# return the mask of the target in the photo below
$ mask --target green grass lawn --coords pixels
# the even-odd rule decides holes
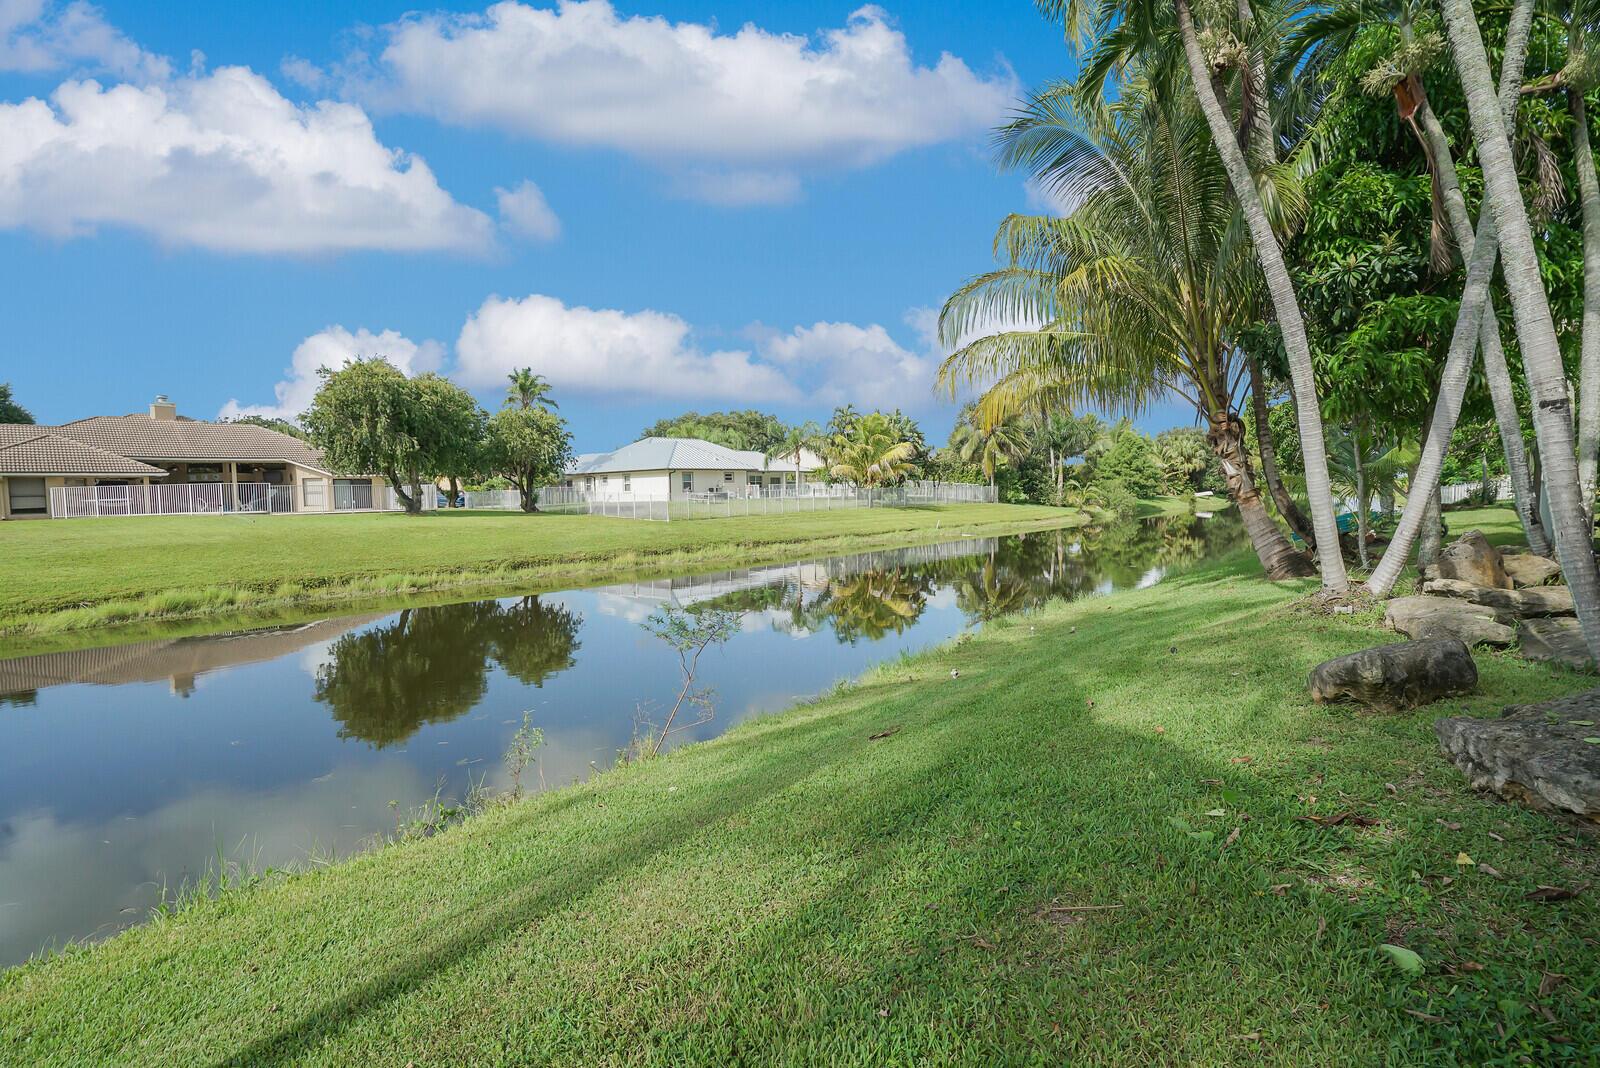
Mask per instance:
[[[573,515],[444,512],[415,517],[399,515],[145,517],[0,524],[0,638],[39,635],[145,620],[200,618],[233,613],[325,608],[338,602],[441,589],[573,585],[650,567],[692,569],[762,562],[802,553],[857,551],[973,533],[999,533],[1069,523],[1082,519],[1077,513],[1035,506],[977,504],[898,509],[885,508],[663,523]]]
[[[1591,682],[1502,654],[1480,653],[1481,692],[1404,715],[1310,705],[1305,674],[1322,659],[1392,639],[1373,618],[1310,616],[1292,606],[1308,584],[1268,585],[1242,553],[1150,589],[1083,601],[1001,623],[943,650],[886,665],[851,688],[708,742],[481,816],[449,832],[206,901],[102,944],[0,974],[0,1062],[24,1064],[1040,1064],[1593,1064],[1600,1045],[1600,888],[1563,903],[1526,900],[1537,887],[1600,883],[1600,848],[1566,824],[1474,794],[1436,752],[1432,719],[1572,691]],[[1387,942],[1416,950],[1426,971],[1408,977],[1378,948]],[[1509,513],[1481,515],[1503,538]],[[1302,817],[1361,816],[1324,827]]]

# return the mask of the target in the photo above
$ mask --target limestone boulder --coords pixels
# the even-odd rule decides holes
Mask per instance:
[[[1481,587],[1469,594],[1467,599],[1473,603],[1496,608],[1520,618],[1555,616],[1571,616],[1574,612],[1574,602],[1570,589],[1565,586],[1542,586],[1511,590],[1505,590]]]
[[[1593,671],[1595,666],[1589,654],[1577,621],[1571,617],[1547,617],[1521,620],[1517,628],[1520,655],[1527,660],[1556,662],[1579,671]]]
[[[1468,532],[1441,551],[1433,569],[1433,576],[1439,579],[1454,579],[1480,586],[1508,589],[1512,589],[1512,582],[1505,570],[1502,557],[1481,532],[1475,530]]]
[[[1443,638],[1386,645],[1365,650],[1319,664],[1310,674],[1309,685],[1313,700],[1320,704],[1338,701],[1354,701],[1382,711],[1403,711],[1452,695],[1472,690],[1479,676],[1467,645],[1456,638]]]
[[[1420,641],[1443,638],[1455,639],[1470,645],[1485,644],[1507,646],[1515,640],[1516,634],[1510,625],[1514,618],[1501,609],[1453,597],[1422,595],[1391,599],[1385,606],[1385,624],[1410,638]]]
[[[1498,720],[1454,717],[1437,720],[1434,728],[1445,755],[1464,773],[1473,786],[1541,810],[1569,813],[1600,823],[1600,740],[1600,689],[1595,689],[1540,704],[1509,706]]]
[[[1554,560],[1528,552],[1508,554],[1501,550],[1502,566],[1516,587],[1538,587],[1559,579],[1561,574],[1560,565]]]

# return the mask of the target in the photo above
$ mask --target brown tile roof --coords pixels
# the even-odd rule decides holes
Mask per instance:
[[[204,462],[241,461],[290,462],[326,471],[321,453],[304,441],[265,427],[240,423],[214,423],[184,418],[157,420],[144,413],[121,416],[95,416],[52,428],[56,433],[121,455],[147,461],[197,461]]]
[[[167,476],[165,471],[107,450],[62,436],[49,427],[14,425],[0,425],[0,475],[35,476],[94,476],[118,478],[161,478]]]

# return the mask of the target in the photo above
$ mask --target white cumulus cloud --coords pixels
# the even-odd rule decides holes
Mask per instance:
[[[275,386],[275,404],[248,405],[231,398],[219,413],[219,418],[235,418],[242,415],[256,415],[294,420],[310,406],[321,381],[318,371],[322,368],[336,370],[358,359],[381,356],[408,375],[439,370],[445,349],[440,342],[429,340],[418,343],[391,329],[375,334],[362,327],[353,333],[343,326],[333,325],[304,339],[295,349],[284,379]]]
[[[426,114],[454,124],[492,127],[554,143],[617,149],[678,169],[677,184],[710,199],[743,204],[793,198],[799,168],[866,166],[912,148],[980,135],[996,123],[1017,93],[1016,79],[1008,69],[985,77],[948,52],[929,65],[918,64],[904,35],[879,6],[862,6],[840,26],[808,36],[773,33],[749,23],[729,34],[705,24],[619,14],[608,0],[562,0],[553,8],[515,2],[496,3],[480,14],[416,14],[382,29],[376,54],[357,53],[334,71],[348,94],[376,108]],[[297,68],[299,78],[315,80],[316,73]]]
[[[466,322],[456,344],[456,377],[471,388],[502,386],[506,375],[518,367],[532,366],[560,389],[599,394],[780,402],[794,398],[794,386],[775,368],[756,362],[747,351],[705,351],[694,343],[690,324],[675,315],[649,310],[634,312],[567,305],[553,297],[536,294],[520,299],[490,297]]]
[[[879,323],[863,326],[846,322],[819,322],[781,334],[766,333],[758,342],[759,355],[790,373],[813,397],[829,405],[852,403],[868,408],[923,410],[930,405],[938,361],[932,354],[915,352],[899,345]]]
[[[561,233],[561,223],[540,188],[531,180],[525,180],[513,189],[496,188],[499,216],[504,226],[513,232],[530,239],[543,242],[554,241]]]
[[[0,0],[0,71],[46,72],[71,67],[89,68],[136,80],[158,80],[170,76],[170,62],[146,51],[107,22],[99,8],[80,0],[63,4],[40,0]]]
[[[367,115],[356,105],[326,101],[303,107],[284,98],[268,81],[248,69],[232,67],[156,85],[104,87],[97,81],[67,81],[46,101],[35,98],[0,106],[0,227],[25,227],[63,238],[83,234],[103,225],[131,227],[170,244],[249,253],[330,253],[356,249],[398,251],[483,249],[492,242],[493,224],[483,213],[457,203],[438,183],[424,161],[379,143]]]

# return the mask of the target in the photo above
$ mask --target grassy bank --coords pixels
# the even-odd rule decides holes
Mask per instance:
[[[1243,554],[1155,587],[1003,622],[949,648],[885,666],[848,690],[660,759],[498,810],[447,833],[202,904],[94,947],[0,974],[0,1063],[295,1064],[973,1063],[1286,1064],[1590,1063],[1600,1041],[1597,890],[1546,904],[1526,899],[1541,884],[1572,888],[1600,877],[1597,845],[1562,823],[1476,796],[1436,754],[1432,718],[1570,691],[1588,682],[1503,655],[1480,653],[1480,693],[1399,717],[1310,705],[1304,675],[1319,660],[1389,639],[1372,617],[1305,616],[1291,605],[1307,586],[1269,586]],[[1408,978],[1379,947],[1387,942],[1416,950],[1426,971]]]
[[[414,518],[399,515],[164,517],[9,523],[0,526],[0,638],[34,637],[142,621],[191,619],[302,609],[308,613],[355,601],[423,591],[570,586],[648,569],[692,570],[760,563],[802,554],[859,551],[971,534],[994,534],[1061,525],[1082,519],[1076,513],[1034,506],[954,505],[911,509],[874,509],[660,523],[586,516],[443,512]]]

